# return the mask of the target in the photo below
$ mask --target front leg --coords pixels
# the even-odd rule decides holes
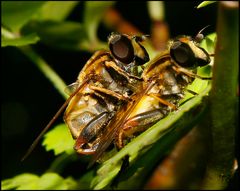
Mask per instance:
[[[141,81],[143,80],[142,78],[131,74],[125,71],[118,66],[112,61],[106,61],[105,63],[106,67],[110,67],[123,76],[130,82],[132,81],[132,79]]]
[[[192,72],[191,71],[184,68],[180,67],[173,66],[172,68],[178,73],[182,73],[190,77],[194,78],[198,78],[204,80],[210,80],[213,78],[211,77],[203,77],[196,74]]]
[[[117,100],[129,101],[131,100],[129,96],[126,96],[121,94],[108,89],[101,87],[99,87],[91,85],[89,87],[95,92],[97,92],[105,94],[113,97],[119,99]]]
[[[117,140],[116,142],[117,146],[119,149],[123,148],[124,144],[124,140],[125,138],[133,136],[134,134],[139,133],[144,131],[153,124],[157,122],[158,120],[162,119],[165,115],[165,114],[159,110],[158,109],[150,111],[149,111],[138,114],[133,117],[129,118],[117,135]]]
[[[161,98],[159,94],[155,93],[151,93],[147,95],[154,98],[164,105],[165,105],[169,107],[174,110],[177,110],[177,107],[173,104]]]

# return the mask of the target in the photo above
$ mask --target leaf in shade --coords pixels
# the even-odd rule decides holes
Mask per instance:
[[[22,31],[25,35],[31,32],[36,32],[39,36],[41,39],[41,41],[48,45],[55,46],[53,47],[60,48],[76,50],[80,50],[82,47],[84,43],[85,45],[87,41],[87,37],[86,32],[82,24],[81,24],[77,22],[65,21],[67,22],[46,21],[41,22],[33,21],[24,27]]]
[[[40,39],[37,35],[38,34],[33,33],[31,34],[17,38],[6,38],[2,36],[1,41],[1,47],[12,46],[23,46],[31,44],[33,44],[37,43]]]
[[[1,24],[15,32],[17,31],[33,17],[33,15],[47,2],[36,2],[30,1],[32,2],[14,1],[5,1],[1,2],[1,8],[2,14],[1,12],[2,17]]]
[[[90,190],[90,185],[93,178],[95,174],[95,172],[96,171],[92,170],[90,171],[89,171],[82,176],[78,181],[78,187],[82,189],[83,190]]]
[[[73,149],[74,141],[66,125],[64,124],[60,124],[53,129],[47,133],[45,134],[44,139],[42,145],[45,146],[46,150],[48,151],[53,150],[55,155],[57,155],[64,152],[71,153],[75,151]]]
[[[76,181],[73,178],[69,177],[65,179],[55,173],[46,173],[39,177],[37,175],[28,173],[24,173],[14,177],[10,179],[3,180],[1,185],[3,190],[15,189],[22,190],[67,190],[76,189],[77,185]]]

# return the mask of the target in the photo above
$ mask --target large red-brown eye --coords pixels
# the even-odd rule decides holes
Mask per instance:
[[[132,62],[134,58],[134,50],[130,38],[129,40],[126,36],[119,34],[112,34],[109,38],[109,44],[110,50],[113,56],[118,60],[123,63],[128,64]]]
[[[178,64],[183,67],[190,67],[194,66],[196,61],[195,56],[193,52],[189,46],[189,45],[186,44],[180,41],[175,41],[171,47],[170,50],[170,55],[174,61]]]

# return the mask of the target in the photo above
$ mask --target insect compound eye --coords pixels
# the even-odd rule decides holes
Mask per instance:
[[[126,36],[119,34],[113,33],[109,38],[109,44],[110,50],[112,54],[116,59],[125,64],[128,64],[132,62],[134,58],[134,49],[132,45],[131,40],[126,37]]]
[[[198,48],[203,52],[203,56],[196,58],[196,63],[197,61],[198,66],[204,66],[209,64],[211,60],[209,55],[206,50],[200,47]]]
[[[171,47],[170,48],[170,55],[174,61],[178,64],[183,67],[190,67],[194,66],[195,62],[195,56],[193,52],[189,46],[187,44],[180,41],[175,41]]]

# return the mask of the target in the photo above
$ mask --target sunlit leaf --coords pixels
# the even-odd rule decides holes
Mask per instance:
[[[17,38],[4,38],[2,35],[1,42],[1,47],[12,46],[23,46],[31,44],[33,44],[37,43],[40,39],[36,34],[31,34]]]
[[[62,177],[55,173],[46,173],[39,177],[39,176],[33,174],[27,173],[25,173],[14,177],[10,179],[3,180],[1,185],[3,190],[15,189],[20,190],[67,190],[76,189],[77,185],[76,181],[73,178],[69,177],[66,179],[62,178]]]
[[[43,143],[42,144],[46,149],[48,151],[53,150],[55,155],[57,155],[64,152],[70,153],[74,152],[73,149],[74,141],[71,135],[69,130],[65,124],[60,124],[46,134],[45,134]]]
[[[11,179],[7,179],[2,181],[1,184],[1,188],[4,190],[14,189],[22,185],[29,184],[31,182],[37,181],[39,179],[37,175],[32,174],[28,173],[25,173],[14,177]]]
[[[36,16],[35,18],[38,20],[45,21],[43,20],[61,21],[62,21],[68,17],[71,12],[76,6],[79,2],[77,1],[49,1],[45,4],[44,5]]]
[[[78,182],[71,177],[69,177],[65,179],[64,182],[66,185],[68,190],[77,190],[75,189],[80,187],[79,186]],[[80,188],[82,189],[81,186]]]
[[[206,6],[216,2],[217,1],[204,1],[197,6],[198,9]]]
[[[1,24],[15,32],[15,31],[19,31],[20,28],[30,20],[33,16],[46,2],[42,1],[43,2],[25,1],[2,1],[1,4],[2,7],[1,8],[2,14],[1,12],[2,17]]]
[[[212,34],[207,35],[203,41],[201,43],[201,47],[203,47],[209,54],[213,54],[215,49],[216,40],[217,36],[216,33],[212,33]]]

